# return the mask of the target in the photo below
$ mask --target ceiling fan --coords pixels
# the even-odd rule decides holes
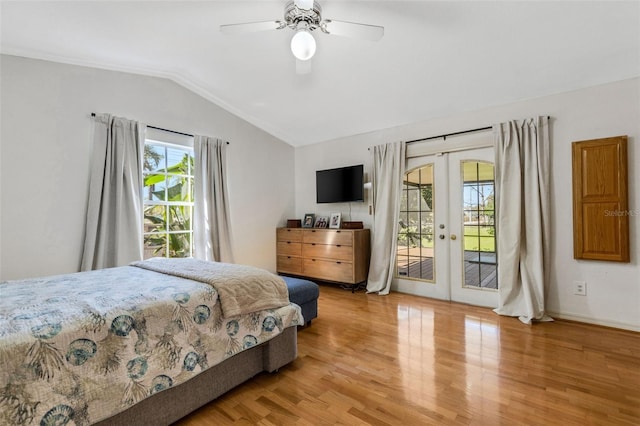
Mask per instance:
[[[287,2],[284,9],[284,20],[267,21],[221,25],[220,29],[222,33],[231,35],[268,30],[277,30],[289,28],[295,31],[291,41],[291,50],[296,59],[296,67],[298,74],[305,74],[310,72],[310,60],[316,52],[316,42],[311,33],[317,29],[326,34],[351,37],[374,41],[380,40],[384,33],[384,27],[380,26],[327,19],[322,19],[322,10],[318,2],[311,0],[293,0]]]

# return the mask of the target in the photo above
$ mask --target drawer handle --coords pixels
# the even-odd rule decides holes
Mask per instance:
[[[317,260],[314,259],[310,259],[314,262]]]
[[[341,247],[341,245],[336,245],[336,247]]]
[[[312,234],[313,233],[317,232],[315,230],[311,230]]]
[[[338,264],[341,264],[341,262],[339,261],[335,262]]]
[[[288,244],[291,244],[291,242],[289,241],[285,242]]]
[[[315,243],[310,244],[313,246],[314,246],[317,244]]]
[[[289,259],[291,259],[291,257],[289,256],[286,257]]]

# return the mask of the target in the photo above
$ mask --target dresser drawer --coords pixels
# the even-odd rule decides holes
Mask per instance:
[[[353,247],[344,245],[339,246],[322,244],[306,243],[302,245],[302,256],[305,258],[320,258],[324,259],[345,261],[352,262],[353,256]]]
[[[349,262],[344,262],[305,258],[303,261],[303,274],[306,276],[332,281],[348,283],[353,283],[353,265]]]
[[[352,233],[347,231],[335,230],[306,230],[303,234],[303,243],[311,243],[333,245],[352,245]]]
[[[292,228],[277,228],[277,241],[302,242],[302,229]]]
[[[282,272],[296,274],[302,274],[302,258],[298,257],[278,255],[277,258],[277,271]]]
[[[302,251],[301,248],[302,244],[298,242],[288,242],[277,241],[277,255],[289,255],[300,256]]]

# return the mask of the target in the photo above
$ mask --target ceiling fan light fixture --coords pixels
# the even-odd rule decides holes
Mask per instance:
[[[306,10],[310,10],[313,8],[314,4],[314,0],[295,0],[295,5],[300,9]]]
[[[291,41],[291,49],[294,56],[298,59],[304,61],[311,59],[314,55],[316,50],[316,42],[314,38],[310,32],[305,29],[301,29],[296,32]]]

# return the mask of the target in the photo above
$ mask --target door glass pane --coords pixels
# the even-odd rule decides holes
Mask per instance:
[[[494,167],[492,163],[473,161],[462,161],[463,187],[463,218],[464,268],[464,287],[487,288],[498,289],[497,273],[497,263],[495,231],[495,210],[494,206],[495,192]]]
[[[398,242],[397,257],[397,276],[434,282],[435,274],[433,266],[434,262],[434,237],[433,220],[434,214],[433,209],[434,205],[432,197],[433,191],[433,164],[429,164],[420,168],[412,170],[405,175],[400,205]]]

